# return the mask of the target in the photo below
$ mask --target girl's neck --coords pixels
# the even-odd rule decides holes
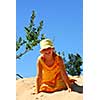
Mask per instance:
[[[49,67],[52,67],[53,63],[54,65],[55,60],[54,56],[50,56],[52,57],[49,57],[44,60],[45,64]]]
[[[54,53],[50,56],[46,57],[44,57],[44,60],[50,62],[48,61],[52,61],[55,60]]]
[[[44,60],[49,61],[55,60],[54,59],[53,54],[52,56],[47,56],[49,57]]]

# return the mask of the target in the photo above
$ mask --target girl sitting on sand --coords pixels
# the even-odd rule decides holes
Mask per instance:
[[[40,50],[41,55],[38,57],[37,62],[37,71],[36,86],[36,93],[43,92],[52,92],[65,89],[68,89],[69,92],[71,92],[71,83],[75,81],[74,80],[70,80],[67,74],[66,73],[64,62],[61,57],[57,54],[55,53],[55,49],[51,40],[49,39],[45,39],[41,41],[40,44],[41,49]]]

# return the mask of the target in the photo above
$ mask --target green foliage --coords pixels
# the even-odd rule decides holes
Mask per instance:
[[[31,16],[29,25],[26,27],[24,27],[24,29],[26,34],[25,35],[26,39],[21,39],[23,38],[19,37],[18,40],[16,40],[16,51],[17,51],[24,45],[25,46],[25,50],[22,52],[16,55],[16,59],[18,59],[26,53],[31,50],[33,50],[33,47],[37,46],[43,38],[44,39],[45,39],[45,35],[44,34],[40,34],[41,31],[43,26],[43,21],[40,21],[39,26],[37,27],[35,27],[34,21],[36,16],[35,13],[35,11],[32,11],[32,15]]]
[[[76,75],[80,76],[80,75],[82,71],[81,67],[79,66],[81,66],[83,62],[81,57],[78,53],[76,54],[71,54],[73,53],[69,54],[68,55],[68,62],[66,59],[64,52],[60,53],[59,51],[59,53],[62,57],[64,61],[66,69],[66,70],[68,73],[69,74],[73,76]]]

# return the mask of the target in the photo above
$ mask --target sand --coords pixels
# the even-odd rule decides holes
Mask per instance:
[[[42,92],[38,94],[34,94],[35,83],[35,79],[34,77],[21,79],[16,80],[16,100],[83,100],[83,78],[82,76],[78,77],[79,76],[73,76],[72,78],[77,80],[77,83],[76,81],[74,85],[73,83],[72,89],[73,87],[72,92],[69,93],[67,90],[63,90],[51,93],[48,93]]]

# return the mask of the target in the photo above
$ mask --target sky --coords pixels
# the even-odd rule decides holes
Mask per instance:
[[[72,53],[74,54],[79,53],[83,59],[83,1],[81,0],[47,0],[16,0],[16,35],[17,37],[21,36],[21,37],[25,38],[25,34],[24,27],[28,25],[29,23],[32,12],[32,10],[34,10],[36,14],[35,23],[36,26],[38,26],[40,21],[43,20],[44,22],[43,28],[41,32],[41,33],[45,33],[46,37],[51,38],[49,39],[54,40],[54,45],[56,49],[56,51],[60,51],[60,52],[64,51],[66,56],[68,56],[68,53]],[[29,52],[19,59],[16,60],[16,72],[24,77],[32,77],[36,75],[36,63],[37,59],[40,54],[39,50],[40,48],[40,47],[39,45],[35,47],[34,50]]]

